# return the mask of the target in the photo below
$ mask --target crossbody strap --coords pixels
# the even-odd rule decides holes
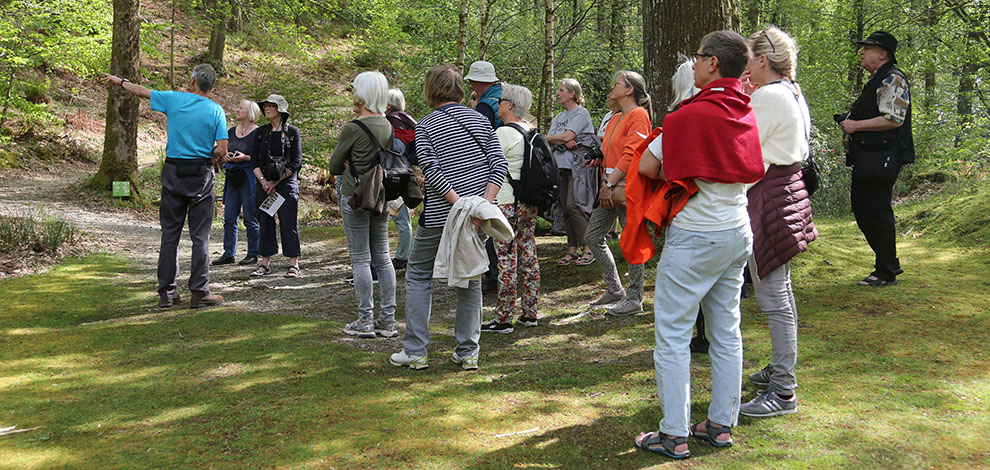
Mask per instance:
[[[442,108],[437,109],[442,112],[446,115],[452,118],[476,143],[481,151],[483,155],[488,153],[483,143],[455,116]]]
[[[384,148],[377,139],[369,128],[364,123],[357,119],[351,121],[364,131],[368,138],[378,147],[379,151],[384,150]],[[353,178],[357,180],[359,177],[357,173],[350,153],[348,153],[349,168]],[[375,154],[375,159],[371,166],[373,166],[381,162],[378,153]]]

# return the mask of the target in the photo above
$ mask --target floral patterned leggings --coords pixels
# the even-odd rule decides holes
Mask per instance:
[[[511,322],[517,294],[517,270],[522,279],[521,303],[523,318],[537,319],[538,297],[540,285],[540,270],[536,252],[535,231],[538,207],[519,202],[511,204],[500,204],[500,208],[515,232],[515,238],[508,242],[494,241],[498,259],[499,272],[498,285],[498,296],[495,309],[498,322],[503,323]]]

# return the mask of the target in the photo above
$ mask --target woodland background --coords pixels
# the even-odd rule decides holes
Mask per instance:
[[[544,129],[559,110],[552,92],[558,81],[568,76],[582,82],[592,116],[598,120],[607,110],[604,100],[612,73],[620,68],[640,71],[648,80],[659,124],[670,97],[669,78],[681,55],[693,52],[702,34],[718,28],[733,28],[746,35],[772,24],[795,36],[800,49],[797,79],[807,96],[813,116],[813,147],[827,177],[815,203],[817,212],[847,213],[848,171],[842,164],[841,133],[830,116],[847,109],[868,76],[859,66],[855,41],[880,28],[900,38],[899,65],[910,77],[918,163],[905,169],[898,194],[925,189],[930,182],[983,180],[990,165],[990,82],[990,2],[983,0],[833,0],[810,2],[791,0],[531,0],[152,0],[0,0],[0,98],[2,102],[0,167],[29,165],[32,158],[55,160],[62,158],[101,159],[101,166],[89,186],[108,189],[110,180],[130,179],[142,193],[137,160],[138,147],[161,153],[163,120],[115,89],[108,93],[100,80],[101,72],[113,72],[157,89],[183,89],[191,66],[206,60],[223,72],[214,98],[230,111],[240,97],[258,98],[274,92],[287,96],[302,134],[306,162],[322,169],[333,147],[340,124],[349,118],[349,98],[345,85],[360,70],[378,69],[406,93],[410,113],[419,118],[429,112],[421,93],[424,72],[433,65],[450,62],[464,68],[476,59],[493,61],[502,80],[529,87],[537,98],[533,109]],[[97,135],[106,121],[103,138],[67,139],[82,121]]]

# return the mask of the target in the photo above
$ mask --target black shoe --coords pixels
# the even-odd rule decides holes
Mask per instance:
[[[499,323],[496,319],[489,322],[481,325],[481,332],[492,332],[504,334],[508,334],[513,333],[514,329],[511,323]]]
[[[392,262],[393,266],[395,270],[406,269],[407,265],[407,260],[404,259],[394,258],[393,257]]]
[[[693,337],[690,343],[690,349],[691,353],[698,353],[707,354],[709,347],[709,342],[705,338],[701,337]]]
[[[520,317],[517,321],[515,325],[530,327],[534,327],[538,326],[538,322],[537,318]]]
[[[238,262],[238,265],[244,266],[249,265],[254,265],[258,263],[258,257],[256,256],[245,256],[242,260]]]
[[[373,266],[371,267],[372,279],[372,284],[378,284],[379,281],[377,273]],[[348,284],[352,286],[354,285],[354,275],[352,271],[345,279]]]
[[[218,266],[222,265],[231,264],[235,262],[235,260],[233,256],[227,256],[225,255],[215,260],[211,263],[214,266]]]

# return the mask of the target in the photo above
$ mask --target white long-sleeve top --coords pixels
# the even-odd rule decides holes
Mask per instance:
[[[514,231],[500,209],[480,196],[469,196],[461,198],[452,206],[443,229],[434,265],[433,278],[447,279],[449,286],[466,288],[471,280],[479,279],[488,269],[488,258],[484,242],[471,222],[472,217],[482,219],[481,230],[486,234],[506,243],[514,238]]]
[[[751,103],[757,122],[765,168],[772,164],[784,166],[801,162],[806,159],[809,151],[807,133],[810,128],[810,113],[802,93],[795,99],[794,88],[789,82],[779,81],[759,87],[752,95]]]

